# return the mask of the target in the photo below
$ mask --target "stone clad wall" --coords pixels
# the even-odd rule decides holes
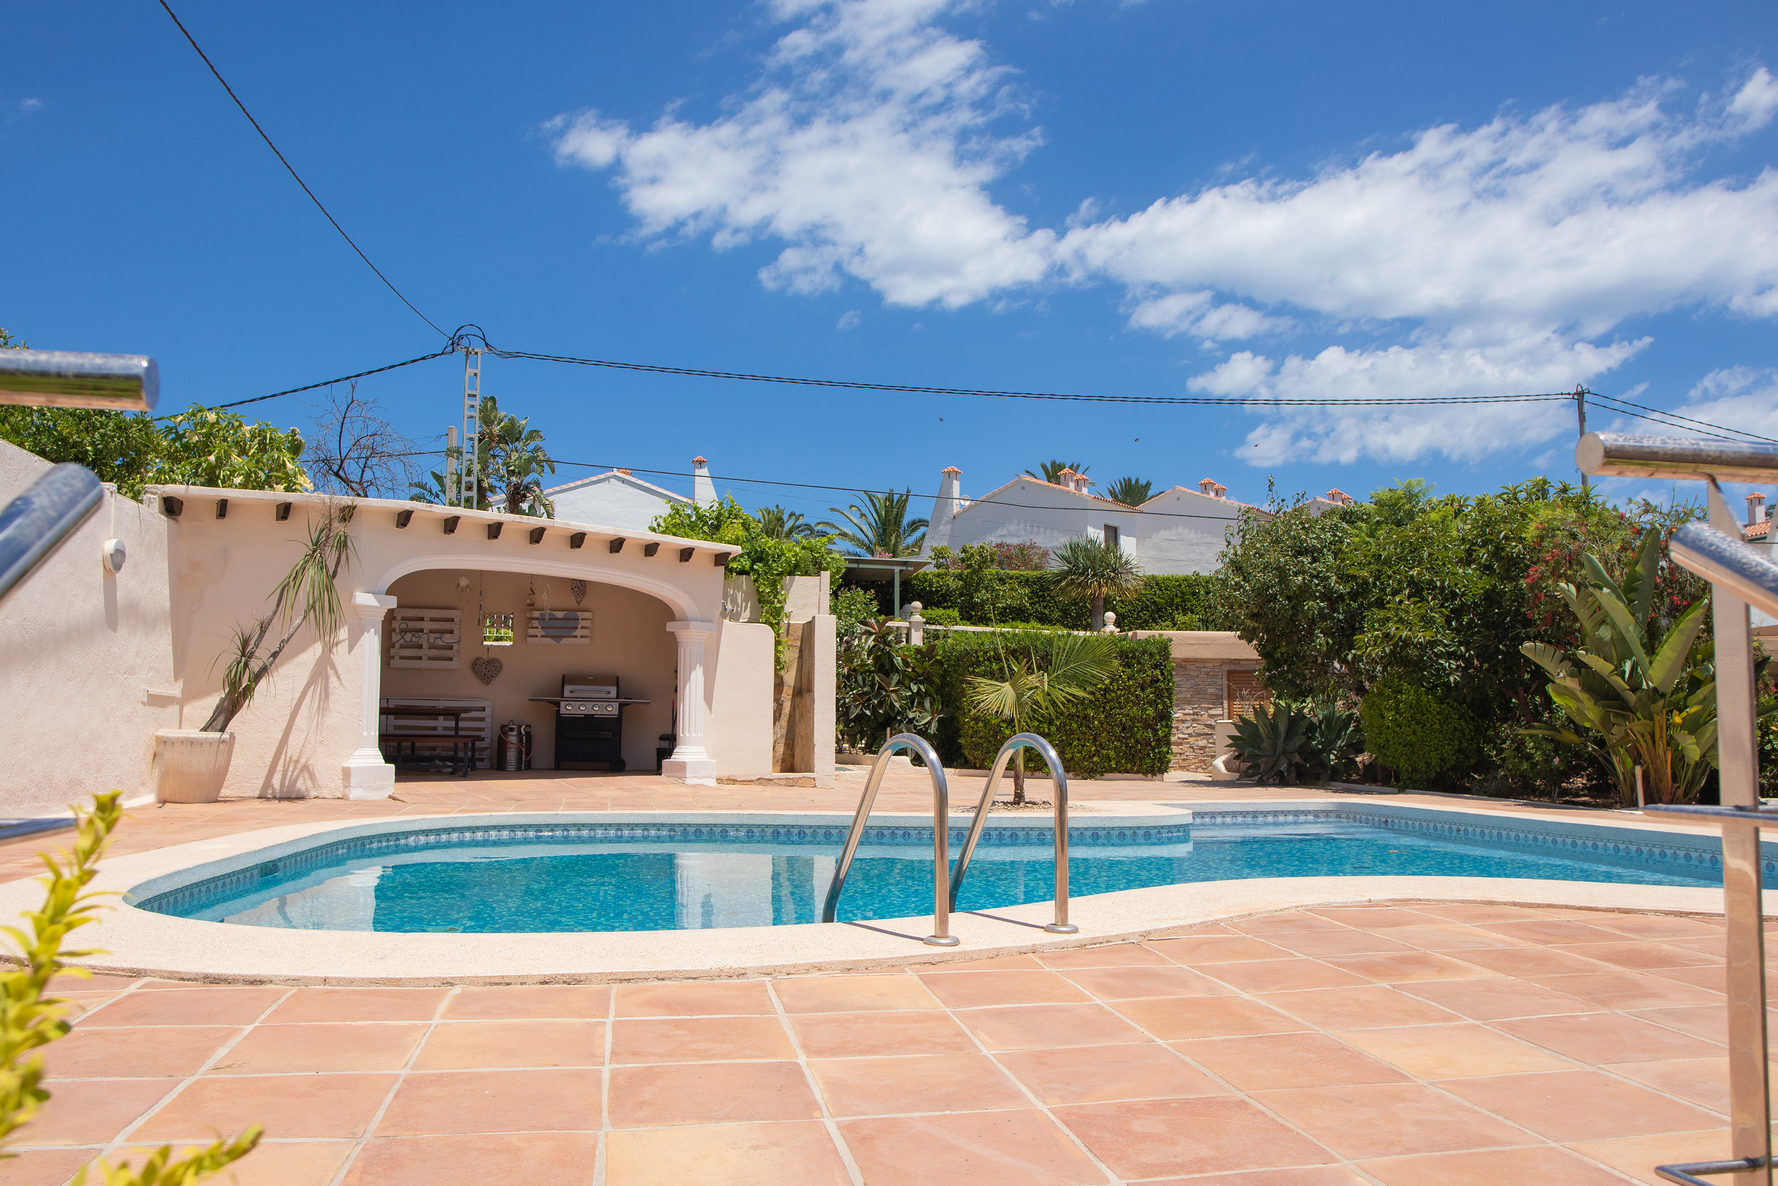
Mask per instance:
[[[1168,638],[1174,660],[1174,703],[1170,770],[1176,772],[1209,773],[1217,756],[1216,723],[1227,718],[1228,672],[1256,672],[1260,666],[1256,651],[1232,633],[1199,631],[1193,632],[1134,632],[1139,636]]]

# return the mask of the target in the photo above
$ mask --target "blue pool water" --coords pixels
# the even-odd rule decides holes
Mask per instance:
[[[553,932],[719,928],[817,922],[839,849],[834,828],[797,829],[797,841],[702,839],[722,829],[635,827],[636,840],[609,826],[563,840],[561,828],[528,837],[509,828],[463,829],[340,842],[162,893],[136,903],[143,909],[195,919],[287,928],[406,932]],[[1501,837],[1493,844],[1439,837],[1431,826],[1378,825],[1325,813],[1296,822],[1246,821],[1226,812],[1213,823],[1149,830],[1150,843],[1074,843],[1069,864],[1072,896],[1170,884],[1251,878],[1350,875],[1499,877],[1690,886],[1720,886],[1720,870],[1702,847],[1674,856],[1622,845]],[[926,914],[932,907],[930,842],[916,829],[873,829],[853,865],[840,906],[842,921]],[[1053,867],[1046,833],[1027,831],[1022,841],[999,837],[991,830],[970,866],[958,903],[962,911],[1044,901],[1052,897]],[[1091,834],[1125,840],[1123,831]]]

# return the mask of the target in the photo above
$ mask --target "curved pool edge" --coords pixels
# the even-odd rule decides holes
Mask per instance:
[[[1080,933],[1059,938],[1041,931],[1052,910],[1046,902],[952,916],[959,947],[940,949],[918,942],[930,929],[930,916],[857,923],[639,932],[455,934],[287,930],[196,921],[145,911],[120,902],[81,934],[82,944],[107,953],[78,963],[96,972],[208,982],[394,986],[600,982],[640,979],[707,979],[927,965],[1147,938],[1246,917],[1302,907],[1387,902],[1486,902],[1566,908],[1720,915],[1723,895],[1718,888],[1521,879],[1371,876],[1252,879],[1150,887],[1074,898],[1070,915]],[[104,861],[90,889],[122,895],[302,848],[314,837],[494,821],[514,825],[584,817],[611,819],[611,812],[432,816],[294,825],[201,840]],[[637,812],[622,818],[668,822],[780,822],[832,813]],[[13,917],[40,904],[42,888],[33,878],[0,885],[0,915]],[[1136,818],[1163,814],[1161,803],[1123,803],[1093,816]],[[1778,891],[1766,891],[1765,910],[1778,916]],[[920,819],[913,813],[883,813],[883,821]]]

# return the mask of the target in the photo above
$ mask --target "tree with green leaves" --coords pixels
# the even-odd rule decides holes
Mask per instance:
[[[1133,556],[1118,546],[1092,536],[1083,536],[1068,540],[1054,551],[1051,568],[1058,592],[1065,596],[1087,599],[1091,604],[1091,627],[1095,632],[1103,628],[1106,596],[1129,596],[1139,591],[1143,583],[1141,568]]]
[[[1052,713],[1079,700],[1114,673],[1117,667],[1117,640],[1105,635],[1066,634],[1056,637],[1046,666],[1040,665],[1035,654],[1002,655],[1002,672],[996,677],[970,675],[966,687],[966,699],[972,709],[1010,721],[1014,735],[1021,732],[1036,713]],[[1024,749],[1015,752],[1013,763],[1014,779],[1013,806],[1024,804]]]
[[[1153,498],[1153,485],[1151,481],[1128,476],[1116,480],[1105,492],[1105,496],[1114,501],[1130,507],[1138,507]]]
[[[312,484],[301,462],[305,442],[297,428],[281,429],[262,421],[249,421],[230,411],[197,406],[163,420],[109,410],[0,406],[0,437],[51,461],[81,463],[128,497],[140,499],[147,485],[182,485],[278,491],[307,491]]]
[[[1061,475],[1063,470],[1071,470],[1078,476],[1085,476],[1088,467],[1079,463],[1051,460],[1041,463],[1037,472],[1027,469],[1025,475],[1053,484],[1061,484]]]
[[[475,452],[477,470],[474,509],[545,518],[554,516],[554,505],[544,494],[544,473],[554,474],[555,463],[545,448],[542,431],[530,428],[528,419],[500,411],[496,397],[483,396],[478,411],[478,428]],[[447,479],[446,472],[434,471],[410,485],[409,500],[437,505],[462,505],[459,490]],[[465,454],[462,445],[446,449],[447,457],[460,463]]]
[[[817,530],[826,533],[859,555],[874,557],[903,557],[917,555],[924,541],[928,519],[910,516],[911,489],[901,492],[863,493],[864,506],[853,504],[845,510],[835,507],[829,508],[844,524],[826,521],[817,524]]]
[[[815,525],[807,521],[801,512],[791,511],[780,505],[759,507],[756,517],[764,534],[773,539],[792,540],[811,538],[819,534]]]

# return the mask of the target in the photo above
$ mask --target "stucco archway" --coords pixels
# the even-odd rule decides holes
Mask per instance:
[[[588,580],[629,588],[653,597],[669,606],[680,618],[694,620],[701,616],[695,600],[681,588],[669,582],[622,569],[587,561],[579,562],[524,555],[502,554],[491,549],[484,552],[466,550],[407,558],[394,564],[380,576],[370,592],[384,596],[397,579],[415,572],[440,569],[493,571]]]

